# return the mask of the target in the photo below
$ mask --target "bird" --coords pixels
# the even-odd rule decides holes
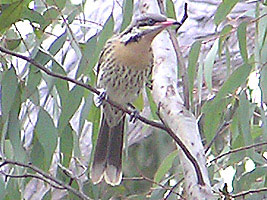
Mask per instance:
[[[151,46],[152,41],[161,31],[170,26],[180,24],[175,20],[162,15],[149,13],[150,14],[142,14],[134,18],[129,26],[122,32],[111,37],[106,43],[101,51],[98,63],[96,67],[96,72],[97,78],[96,85],[97,89],[102,90],[104,96],[122,106],[127,107],[136,100],[148,79],[152,71],[153,65],[153,54]],[[106,183],[112,186],[120,185],[122,178],[122,160],[123,138],[125,119],[126,114],[122,111],[114,107],[105,101],[101,102],[101,115],[99,131],[94,153],[94,157],[91,165],[90,178],[94,184],[98,184],[104,179]]]

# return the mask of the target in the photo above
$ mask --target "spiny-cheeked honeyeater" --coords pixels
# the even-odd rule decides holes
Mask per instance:
[[[167,18],[161,15],[153,14],[144,14],[134,19],[133,21],[122,33],[115,35],[107,41],[101,53],[97,69],[97,89],[104,89],[108,98],[122,106],[126,106],[130,103],[134,102],[140,93],[152,70],[153,64],[153,53],[151,48],[151,44],[156,35],[166,28],[172,25],[178,24],[175,20]],[[122,177],[122,159],[123,137],[125,118],[125,113],[105,102],[101,106],[101,120],[97,142],[95,149],[94,158],[91,169],[90,177],[93,183],[99,183],[104,178],[107,183],[114,186],[120,184]]]

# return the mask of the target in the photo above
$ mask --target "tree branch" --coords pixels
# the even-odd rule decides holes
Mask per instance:
[[[30,58],[14,52],[8,50],[0,46],[0,51],[7,54],[20,58],[30,63],[39,69],[47,74],[48,75],[57,78],[73,83],[82,87],[98,95],[101,93],[95,88],[90,85],[86,84],[66,76],[56,73],[53,72],[43,66],[34,60]],[[159,123],[148,119],[139,115],[135,117],[144,123],[152,126],[166,131],[166,127],[163,125]],[[130,115],[132,112],[132,110],[126,108],[109,99],[103,99],[103,101],[105,101],[117,108]]]
[[[158,109],[159,109],[157,113],[158,116],[161,121],[165,126],[167,129],[167,133],[172,137],[182,150],[186,156],[190,161],[193,165],[197,176],[198,184],[204,186],[205,184],[201,170],[199,165],[197,161],[187,148],[183,142],[180,139],[168,126],[164,121],[160,115],[160,106],[159,104]]]
[[[264,146],[262,145],[267,145],[267,142],[262,142],[264,143],[259,143],[247,146],[234,149],[220,155],[216,157],[212,160],[209,162],[211,163],[227,155],[241,151],[250,149],[255,147]]]
[[[41,175],[46,179],[51,181],[65,189],[72,192],[74,194],[80,198],[83,199],[89,200],[90,198],[84,194],[75,189],[68,185],[67,185],[63,182],[53,177],[49,174],[43,171],[35,166],[31,165],[32,164],[27,164],[16,161],[9,160],[7,159],[3,159],[3,163],[1,165],[0,163],[0,168],[1,168],[6,165],[14,165],[27,168],[32,170]],[[21,178],[21,176],[18,177]]]
[[[56,186],[58,185],[55,185],[50,182],[48,182],[50,181],[46,179],[41,176],[34,174],[28,174],[28,173],[20,175],[7,174],[2,171],[0,171],[1,174],[8,177],[13,178],[35,178],[41,180],[46,183],[50,185],[54,188],[61,190],[65,190],[67,188]]]
[[[167,187],[157,182],[156,182],[153,180],[149,178],[144,175],[143,174],[140,169],[136,166],[135,166],[137,171],[139,174],[143,179],[144,180],[156,185],[157,185],[167,191],[171,191],[171,193],[173,193],[177,195],[183,200],[185,200],[183,196],[176,192],[172,190],[172,188]]]
[[[230,196],[233,198],[242,197],[243,197],[249,194],[258,193],[262,192],[266,192],[267,190],[267,188],[262,188],[258,189],[253,189],[246,191],[241,192]]]

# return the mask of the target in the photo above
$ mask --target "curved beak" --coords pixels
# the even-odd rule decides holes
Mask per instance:
[[[158,22],[154,25],[159,25],[165,28],[166,27],[174,25],[181,25],[179,22],[171,18],[167,18],[167,20],[162,22]]]

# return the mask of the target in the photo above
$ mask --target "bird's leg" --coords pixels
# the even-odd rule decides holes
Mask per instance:
[[[133,123],[135,123],[137,118],[138,118],[139,114],[138,110],[134,107],[136,106],[133,106],[133,105],[129,103],[128,105],[129,109],[133,110],[132,111],[130,115],[129,121]]]
[[[100,107],[102,104],[104,99],[107,99],[107,94],[105,89],[102,88],[97,90],[100,92],[99,95],[94,95],[94,102],[96,106],[96,107]]]

